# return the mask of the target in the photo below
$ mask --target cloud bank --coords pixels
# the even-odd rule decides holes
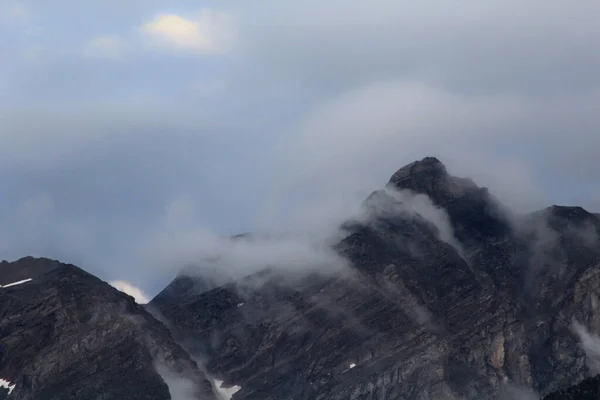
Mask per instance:
[[[589,371],[592,376],[596,375],[600,373],[600,338],[597,334],[592,333],[583,325],[574,319],[572,326],[573,330],[579,338],[581,347],[584,351],[586,356],[586,361]]]
[[[138,304],[147,304],[150,300],[146,294],[144,294],[142,290],[127,282],[123,281],[113,281],[109,284],[114,287],[118,290],[123,292],[133,297]]]
[[[78,264],[107,280],[125,280],[153,294],[171,278],[173,265],[198,254],[176,254],[176,238],[190,241],[251,231],[321,232],[355,210],[372,191],[382,187],[397,168],[429,154],[439,157],[453,174],[472,177],[510,207],[523,212],[551,204],[577,203],[600,211],[600,198],[593,188],[600,175],[596,167],[600,122],[600,27],[596,2],[490,1],[482,4],[464,0],[451,4],[438,0],[407,4],[389,0],[282,3],[261,0],[248,4],[207,3],[203,8],[188,0],[143,2],[91,1],[74,8],[71,2],[28,0],[23,18],[14,19],[10,6],[1,8],[0,34],[9,39],[2,46],[5,61],[0,67],[0,173],[3,258],[14,259],[27,254],[45,255]],[[165,233],[164,209],[184,196],[197,207],[182,233]],[[35,218],[21,211],[40,201]],[[284,253],[293,256],[295,250],[287,242]]]
[[[160,14],[140,27],[140,32],[145,35],[159,47],[166,47],[178,51],[205,53],[222,52],[228,50],[235,38],[235,29],[232,16],[226,13],[205,9],[199,12],[197,16],[188,19],[176,14]]]

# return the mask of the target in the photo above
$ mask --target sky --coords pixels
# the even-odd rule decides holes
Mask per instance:
[[[438,156],[453,174],[472,177],[512,208],[525,212],[551,204],[578,204],[600,212],[600,172],[597,161],[600,133],[600,7],[597,0],[518,1],[514,0],[425,0],[420,2],[391,0],[222,1],[92,0],[77,2],[63,0],[4,0],[0,6],[0,256],[12,260],[30,254],[50,257],[76,264],[106,280],[137,285],[150,297],[169,281],[182,263],[190,262],[218,236],[247,232],[323,232],[353,210],[371,191],[383,186],[398,167],[426,156]]]

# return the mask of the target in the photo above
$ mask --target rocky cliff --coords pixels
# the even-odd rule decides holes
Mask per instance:
[[[542,400],[596,400],[600,399],[600,375],[595,377],[586,379],[580,383],[567,389],[561,390],[547,396]]]
[[[469,179],[452,176],[438,159],[426,158],[399,169],[384,186],[366,199],[361,213],[340,226],[342,239],[332,247],[347,263],[347,267],[330,272],[309,270],[291,275],[275,264],[258,273],[223,285],[224,275],[203,276],[189,266],[147,306],[139,306],[133,299],[77,267],[50,260],[30,257],[0,264],[0,399],[247,400],[487,399],[528,390],[550,399],[598,399],[598,378],[585,379],[600,370],[600,314],[600,219],[582,208],[554,206],[526,215],[515,215],[500,204],[489,191]],[[236,243],[254,240],[254,234],[232,237]]]
[[[11,263],[5,261],[0,264],[0,398],[19,400],[99,399],[108,400],[171,400],[174,393],[184,393],[187,399],[210,400],[215,398],[210,384],[187,353],[174,342],[169,331],[130,297],[116,290],[106,283],[76,267],[51,260],[28,257]]]
[[[195,357],[202,359],[209,372],[229,384],[241,387],[233,396],[233,400],[306,399],[471,399],[494,398],[502,388],[512,385],[528,387],[543,395],[582,381],[589,373],[584,352],[573,324],[600,332],[600,315],[597,296],[600,291],[600,219],[582,208],[554,206],[526,216],[512,215],[486,190],[470,180],[451,176],[439,159],[426,158],[398,170],[385,187],[368,198],[364,207],[365,215],[344,225],[345,236],[335,249],[350,262],[346,271],[332,275],[314,273],[303,279],[288,280],[274,268],[247,280],[204,291],[174,290],[200,278],[179,277],[148,306],[163,316],[179,342]]]

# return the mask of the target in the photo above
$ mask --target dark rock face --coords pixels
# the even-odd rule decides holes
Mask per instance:
[[[586,379],[582,382],[570,388],[553,393],[545,397],[544,400],[596,400],[600,399],[600,375],[595,377]]]
[[[351,268],[342,275],[315,275],[291,282],[272,271],[259,277],[202,292],[173,290],[173,286],[186,284],[181,276],[149,305],[161,313],[180,342],[195,356],[201,358],[209,372],[229,384],[242,386],[232,399],[331,399],[491,399],[506,383],[528,387],[544,395],[581,381],[588,375],[584,353],[572,328],[574,319],[597,333],[600,329],[600,313],[597,296],[600,291],[600,219],[580,208],[552,207],[519,219],[505,212],[487,190],[466,179],[450,176],[439,159],[427,158],[398,170],[392,177],[385,190],[374,193],[365,204],[369,218],[344,225],[348,234],[335,248],[350,261]],[[431,207],[444,212],[452,228],[452,241],[443,222],[432,217]],[[397,190],[420,197],[415,200],[392,194]]]
[[[66,399],[163,400],[171,399],[169,388],[154,366],[164,370],[165,380],[171,374],[186,378],[192,387],[189,399],[214,399],[211,386],[185,351],[174,342],[167,328],[157,321],[130,297],[116,290],[106,283],[74,266],[62,264],[55,261],[28,257],[12,263],[4,262],[0,263],[0,312],[0,378],[15,385],[8,399],[18,400],[33,399],[37,400]],[[12,286],[5,285],[30,278],[31,281]],[[0,390],[0,399],[8,392]]]

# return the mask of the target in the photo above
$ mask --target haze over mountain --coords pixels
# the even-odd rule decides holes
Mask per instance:
[[[146,306],[78,268],[47,259],[26,258],[0,264],[0,379],[7,399],[58,399],[77,398],[183,400],[242,399],[434,399],[531,398],[548,394],[550,399],[575,398],[572,393],[597,393],[599,387],[594,379],[562,394],[557,392],[600,372],[600,339],[593,332],[599,332],[600,218],[579,207],[552,206],[527,215],[510,213],[489,191],[469,179],[452,176],[437,158],[427,157],[395,172],[386,186],[370,194],[359,212],[339,226],[338,236],[322,243],[323,249],[329,247],[328,260],[317,257],[300,258],[295,265],[277,264],[268,259],[249,276],[215,275],[215,270],[204,266],[229,260],[206,258],[180,271],[180,275]],[[260,247],[272,236],[246,234],[229,238],[229,249]]]
[[[42,348],[51,355],[69,353],[70,323],[86,338],[98,338],[89,351],[124,346],[135,354],[121,352],[108,362],[120,365],[89,378],[115,396],[145,395],[118,386],[130,371],[159,397],[166,393],[165,375],[183,396],[210,381],[215,396],[250,397],[267,391],[259,379],[273,379],[270,394],[313,390],[323,396],[363,395],[371,389],[396,396],[398,390],[397,360],[424,357],[408,368],[424,383],[439,378],[430,389],[449,396],[501,388],[510,399],[532,387],[541,394],[570,385],[595,371],[595,363],[584,366],[583,352],[596,355],[594,279],[595,225],[600,207],[598,152],[600,145],[600,11],[597,0],[562,1],[470,0],[445,1],[347,0],[220,2],[212,0],[128,1],[2,0],[0,12],[0,259],[20,261],[0,266],[12,279],[0,279],[0,295],[6,299],[2,335],[0,387],[12,388],[11,396],[29,396],[37,389],[55,393],[56,376],[81,370],[70,362],[45,366],[26,355],[13,365],[2,358],[8,348]],[[282,334],[299,348],[315,346],[298,365],[276,358]],[[483,356],[487,347],[505,346],[505,358]],[[105,320],[87,326],[86,318],[99,307]],[[151,361],[172,353],[166,373]],[[247,348],[236,352],[239,329],[251,333],[243,341]],[[395,341],[398,330],[415,337],[413,342]],[[64,383],[64,391],[81,397],[83,389]],[[306,327],[314,324],[321,337],[305,336]],[[250,349],[263,360],[249,366]],[[39,330],[47,334],[38,344],[31,335]],[[280,380],[297,371],[287,388]],[[593,379],[574,391],[595,388]],[[380,317],[391,312],[394,316],[387,325]],[[172,376],[172,370],[186,371],[182,379]],[[200,332],[194,324],[215,323]],[[464,346],[470,359],[454,353]],[[432,266],[430,275],[421,273],[420,266]],[[61,281],[61,273],[74,279],[72,284]],[[122,308],[137,321],[120,317]],[[226,345],[217,338],[222,334],[232,339]],[[242,387],[220,388],[221,381]],[[135,297],[137,305],[114,288]],[[383,375],[386,389],[373,377]],[[464,317],[473,325],[463,332]],[[376,362],[386,352],[390,362]],[[77,359],[87,368],[90,358]]]
[[[290,268],[274,266],[257,276],[216,288],[203,286],[205,270],[184,272],[148,305],[150,311],[166,320],[175,336],[190,353],[204,360],[208,370],[240,388],[235,399],[359,399],[494,398],[500,393],[513,399],[517,390],[545,395],[578,382],[597,371],[596,345],[589,330],[598,331],[597,278],[600,261],[600,219],[580,207],[553,206],[528,215],[512,214],[486,190],[469,179],[453,177],[438,159],[429,157],[396,171],[385,189],[374,192],[365,202],[363,213],[342,225],[346,235],[334,248],[347,259],[347,268],[335,272],[309,267],[289,278]]]
[[[245,232],[300,230],[334,226],[398,167],[430,153],[440,157],[451,171],[485,184],[502,201],[527,213],[548,204],[578,204],[598,211],[596,150],[599,146],[600,38],[597,1],[557,2],[500,0],[447,2],[438,0],[410,3],[389,0],[355,1],[252,2],[140,1],[89,0],[74,6],[72,1],[6,0],[0,6],[0,31],[4,56],[0,71],[0,218],[0,250],[4,259],[16,259],[26,254],[37,254],[84,266],[107,281],[122,280],[139,287],[149,298],[160,291],[180,265],[193,261],[193,247],[184,244]]]

